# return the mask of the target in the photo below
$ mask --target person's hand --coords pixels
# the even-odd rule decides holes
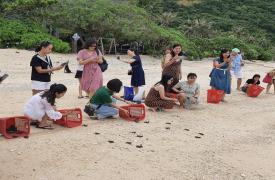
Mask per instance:
[[[60,70],[65,66],[56,66],[58,67],[54,67],[53,66],[52,71]]]
[[[133,102],[129,101],[123,101],[127,104],[133,104]]]
[[[125,115],[129,116],[129,111],[125,109],[122,110]]]
[[[174,98],[172,98],[172,101],[177,102],[178,102],[178,99]]]
[[[175,55],[173,58],[173,60],[179,60],[180,59],[178,55]]]
[[[192,97],[191,100],[192,103],[196,103],[197,101],[198,100],[194,97]]]

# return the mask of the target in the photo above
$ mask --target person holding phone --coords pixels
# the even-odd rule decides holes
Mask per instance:
[[[80,65],[84,65],[81,81],[81,84],[82,90],[86,92],[90,98],[91,98],[96,91],[98,89],[103,86],[103,74],[99,65],[103,62],[102,55],[102,54],[97,47],[97,40],[94,38],[87,40],[83,49],[78,52],[77,59]]]
[[[128,75],[131,75],[131,85],[134,89],[135,94],[138,94],[139,90],[139,86],[140,87],[144,85],[145,85],[145,76],[142,64],[142,61],[140,56],[138,52],[133,50],[128,49],[130,50],[127,51],[127,55],[132,59],[128,60],[121,60],[118,56],[118,60],[122,61],[122,62],[130,64],[131,68],[132,69],[128,71]]]
[[[211,81],[210,82],[210,86],[213,88],[211,89],[222,90],[224,91],[224,94],[222,100],[224,102],[226,102],[224,98],[225,98],[225,94],[230,94],[231,92],[231,77],[230,73],[231,65],[230,52],[226,49],[222,49],[220,55],[220,57],[214,60],[213,63],[213,68],[210,74]]]
[[[182,55],[183,54],[182,52],[181,45],[179,44],[174,44],[172,50],[170,51],[172,52],[165,55],[165,58],[163,66],[162,76],[166,75],[171,76],[173,77],[173,81],[171,85],[172,86],[167,89],[168,92],[172,92],[174,91],[170,88],[172,87],[178,83],[182,78],[182,71],[181,66],[183,58]]]
[[[56,67],[53,67],[50,57],[48,55],[52,52],[53,46],[52,42],[44,41],[35,49],[36,54],[32,57],[30,64],[32,68],[31,77],[31,82],[32,94],[34,95],[42,91],[49,90],[51,83],[51,74],[55,71],[60,70],[65,66],[61,65]]]

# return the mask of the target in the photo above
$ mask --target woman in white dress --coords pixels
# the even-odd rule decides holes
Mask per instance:
[[[55,109],[55,102],[56,98],[58,99],[64,96],[67,90],[66,86],[62,84],[53,84],[48,91],[41,92],[35,95],[25,104],[24,109],[24,115],[30,118],[30,119],[38,121],[37,128],[48,129],[53,129],[51,125],[53,123],[49,123],[48,121],[57,120],[62,118],[62,114]]]

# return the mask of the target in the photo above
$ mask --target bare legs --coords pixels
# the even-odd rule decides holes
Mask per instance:
[[[78,78],[79,82],[79,94],[78,98],[83,98],[82,91],[81,78]]]
[[[32,94],[33,96],[37,94],[38,93],[42,92],[44,90],[36,90],[32,89]]]
[[[270,89],[273,83],[274,89],[274,95],[275,93],[275,80],[273,79],[271,83],[268,83],[266,89],[266,93],[269,94]]]
[[[242,79],[240,78],[238,78],[237,83],[237,90],[241,91],[241,89],[240,86],[241,88]]]
[[[52,129],[52,121],[50,122],[49,123],[50,119],[47,115],[48,114],[45,114],[42,119],[37,126],[39,128],[43,128],[47,129],[48,128]]]

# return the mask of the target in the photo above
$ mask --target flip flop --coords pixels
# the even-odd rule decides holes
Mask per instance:
[[[53,130],[54,128],[51,126],[50,125],[42,126],[37,125],[36,128],[41,129]]]
[[[32,126],[36,126],[40,123],[39,122],[35,120],[31,120],[30,125]]]
[[[84,98],[84,96],[78,96],[78,99],[80,99]]]
[[[6,79],[9,75],[8,74],[4,74],[4,75],[0,77],[0,83]]]

